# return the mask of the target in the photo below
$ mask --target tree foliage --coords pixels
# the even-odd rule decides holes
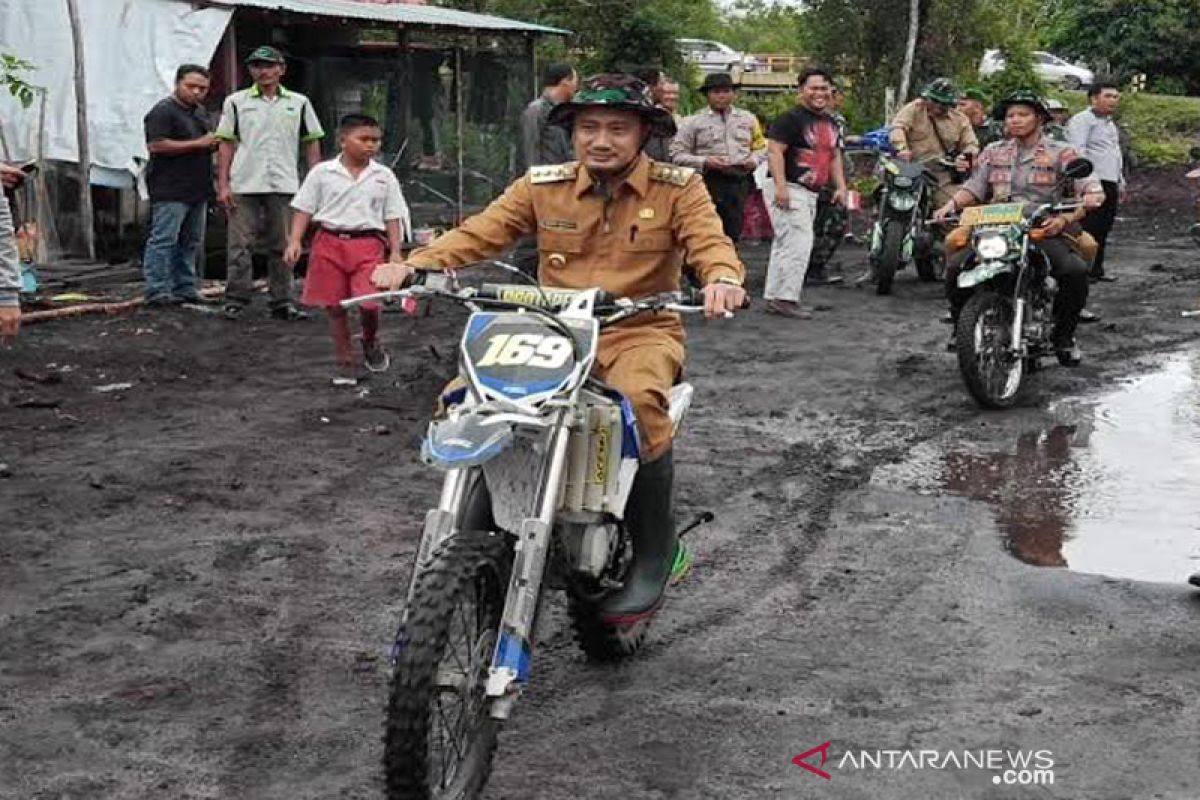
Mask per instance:
[[[1146,73],[1152,82],[1173,78],[1194,94],[1200,91],[1200,3],[1190,0],[1058,0],[1050,7],[1047,45],[1058,54],[1085,59],[1094,65],[1107,66],[1111,77],[1124,80],[1137,73]]]
[[[33,64],[8,54],[0,54],[0,84],[10,92],[24,108],[28,108],[33,102],[37,88],[25,80],[24,75],[35,68]]]

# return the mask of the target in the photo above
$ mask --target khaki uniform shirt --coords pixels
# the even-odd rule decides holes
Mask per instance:
[[[1078,153],[1071,145],[1053,140],[1045,136],[1032,148],[1021,148],[1017,140],[1010,139],[994,143],[984,149],[970,178],[961,186],[982,203],[1021,201],[1033,204],[1042,204],[1057,201],[1067,195],[1069,186],[1060,186],[1059,181],[1067,164],[1078,157]],[[1075,181],[1075,191],[1080,194],[1097,189],[1100,185],[1094,178]]]
[[[230,183],[233,194],[295,193],[299,186],[298,162],[299,154],[298,143],[319,140],[324,137],[324,131],[310,101],[304,95],[279,87],[275,100],[267,100],[256,85],[229,95],[224,102],[221,121],[215,133],[216,138],[238,144],[231,167]]]
[[[724,115],[709,108],[685,118],[680,124],[676,135],[670,146],[671,160],[676,164],[703,171],[705,159],[709,157],[723,157],[733,164],[740,164],[752,159],[759,164],[766,158],[766,143],[757,119],[751,112],[736,108],[731,106]]]
[[[950,150],[956,150],[961,154],[979,152],[979,145],[972,125],[968,117],[956,109],[951,109],[946,116],[935,121],[920,100],[908,103],[895,115],[890,126],[889,139],[897,150],[909,149],[916,161],[943,156]]]
[[[411,255],[407,262],[420,269],[454,268],[495,256],[523,234],[536,234],[539,257],[539,281],[543,286],[576,289],[599,288],[619,297],[637,297],[678,290],[680,283],[680,256],[681,252],[705,284],[723,276],[741,281],[745,270],[724,229],[702,180],[692,170],[658,163],[642,154],[610,198],[577,163],[532,168],[485,210]],[[658,315],[629,321],[665,326],[681,337],[681,327],[675,315]]]
[[[309,172],[291,204],[294,209],[312,215],[313,221],[324,227],[340,231],[385,231],[387,221],[399,220],[403,234],[410,232],[409,211],[404,200],[398,180],[391,170],[374,160],[355,178],[338,157],[319,164]]]

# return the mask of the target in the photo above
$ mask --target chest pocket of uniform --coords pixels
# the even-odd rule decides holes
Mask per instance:
[[[988,179],[991,184],[1008,184],[1012,182],[1012,169],[1005,167],[998,168],[994,165],[990,171]]]
[[[753,131],[751,125],[735,126],[733,133],[734,140],[741,146],[749,147],[751,143]]]
[[[1057,180],[1057,171],[1052,167],[1041,167],[1035,166],[1032,172],[1031,181],[1033,185],[1042,186],[1053,186]]]
[[[650,230],[631,230],[629,235],[623,238],[619,245],[620,250],[630,252],[659,253],[674,249],[674,241],[670,230],[664,229],[654,229]]]
[[[583,235],[578,232],[571,232],[544,230],[537,230],[537,245],[539,250],[551,253],[578,254],[583,252]]]

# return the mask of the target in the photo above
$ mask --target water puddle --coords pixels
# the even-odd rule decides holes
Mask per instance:
[[[1050,410],[1056,423],[1018,437],[1015,448],[999,452],[927,450],[919,459],[924,462],[926,480],[940,474],[938,485],[925,487],[979,500],[992,505],[1009,553],[1026,563],[1135,580],[1178,583],[1200,569],[1200,352],[1169,358],[1157,372],[1125,382],[1119,389],[1087,401],[1065,401]]]

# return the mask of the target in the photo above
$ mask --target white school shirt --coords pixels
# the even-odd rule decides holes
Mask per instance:
[[[407,238],[411,230],[410,214],[397,178],[391,170],[372,160],[355,179],[343,164],[340,156],[319,164],[309,172],[291,204],[292,208],[312,215],[313,221],[325,227],[340,231],[386,230],[385,221],[400,220],[402,237]]]

